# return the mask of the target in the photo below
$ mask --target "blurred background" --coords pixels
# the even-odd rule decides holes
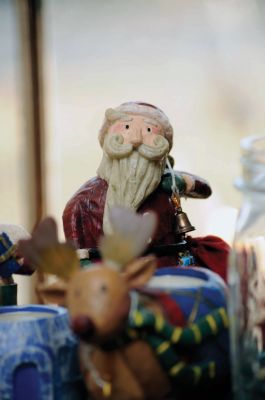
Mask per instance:
[[[102,155],[97,136],[106,109],[131,100],[139,100],[155,104],[167,114],[174,128],[174,144],[171,154],[175,159],[175,168],[199,175],[208,180],[213,190],[213,195],[207,200],[183,200],[183,207],[196,229],[195,235],[217,234],[232,243],[236,214],[240,204],[240,195],[233,186],[233,181],[240,173],[240,139],[251,134],[263,134],[265,125],[265,2],[261,0],[97,0],[49,0],[37,1],[37,18],[41,28],[40,42],[41,106],[40,131],[36,139],[34,127],[30,122],[35,109],[26,105],[32,93],[27,91],[31,74],[25,59],[28,36],[23,34],[27,25],[23,8],[24,0],[0,0],[0,188],[0,222],[20,224],[30,230],[41,216],[49,214],[56,218],[63,238],[61,215],[67,201],[83,182],[94,176]],[[27,302],[31,297],[32,279],[22,278],[19,302]],[[33,29],[31,40],[37,39]]]

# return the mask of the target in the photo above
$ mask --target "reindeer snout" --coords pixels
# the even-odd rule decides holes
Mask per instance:
[[[81,315],[73,318],[71,322],[71,327],[75,334],[79,336],[82,340],[86,340],[87,341],[92,337],[95,331],[95,327],[91,319],[85,316]]]

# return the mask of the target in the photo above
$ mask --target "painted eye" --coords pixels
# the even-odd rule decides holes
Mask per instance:
[[[151,132],[151,128],[149,126],[147,129],[148,132]]]
[[[124,127],[127,129],[129,129],[129,125],[128,124]]]

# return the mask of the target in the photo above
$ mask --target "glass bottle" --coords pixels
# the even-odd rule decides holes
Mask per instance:
[[[236,185],[242,192],[243,200],[237,221],[235,237],[233,247],[231,252],[228,276],[229,288],[229,305],[231,349],[232,372],[234,395],[235,400],[265,400],[265,394],[265,136],[253,136],[245,138],[241,143],[242,147],[242,178],[237,180]]]

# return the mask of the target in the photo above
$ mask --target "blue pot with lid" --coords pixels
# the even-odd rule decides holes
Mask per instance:
[[[77,342],[69,326],[68,311],[62,307],[35,305],[27,306],[9,306],[0,308],[0,396],[1,400],[28,400],[32,399],[37,400],[47,399],[60,400],[66,400],[85,399],[87,395],[84,390],[78,363]]]

